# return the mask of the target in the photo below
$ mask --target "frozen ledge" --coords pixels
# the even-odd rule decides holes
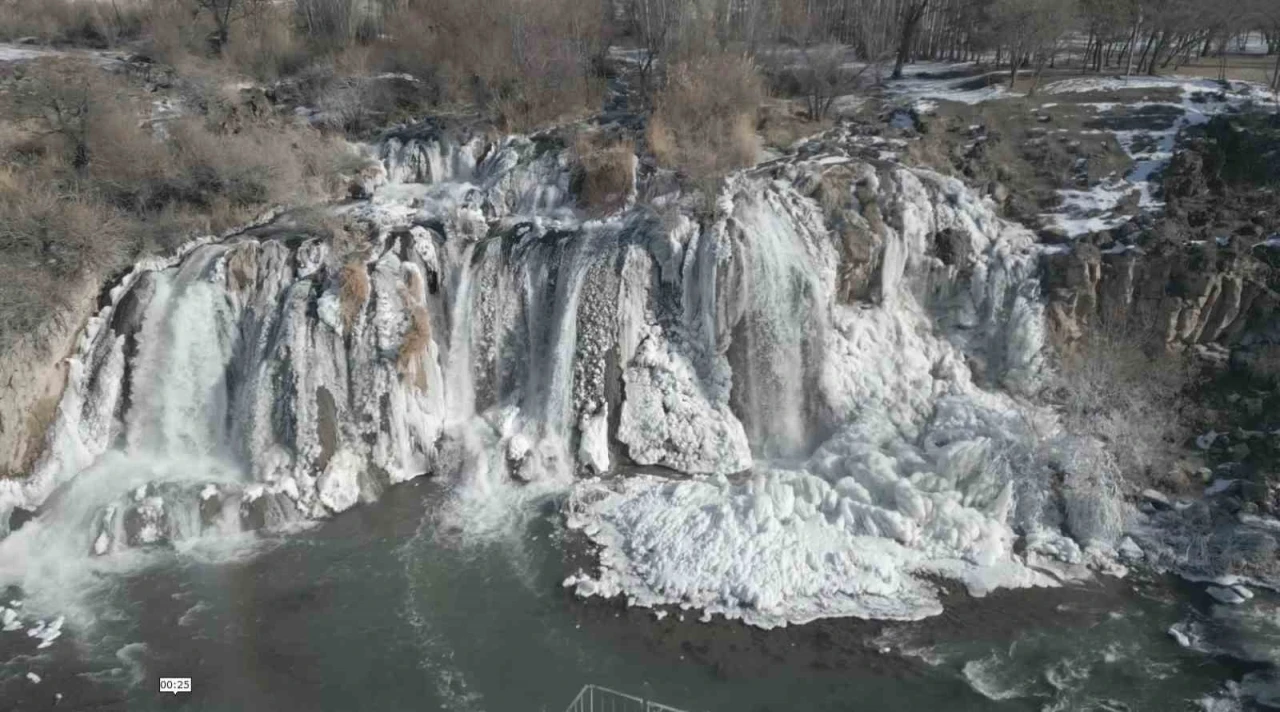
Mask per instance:
[[[975,597],[996,589],[1059,585],[1056,578],[1027,566],[1011,552],[1012,533],[1006,525],[973,509],[935,500],[924,522],[890,509],[859,502],[858,494],[805,472],[769,471],[736,485],[723,476],[674,481],[652,476],[579,482],[569,500],[568,526],[580,531],[599,547],[599,576],[577,574],[564,582],[580,596],[627,597],[629,604],[643,606],[672,605],[703,610],[705,621],[714,613],[766,629],[836,616],[915,621],[941,613],[940,590],[930,579],[945,578],[962,582]]]

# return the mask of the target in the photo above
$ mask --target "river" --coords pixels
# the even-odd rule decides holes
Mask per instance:
[[[417,481],[391,488],[382,499],[290,536],[266,536],[221,558],[161,553],[140,570],[112,582],[86,603],[96,622],[82,630],[71,627],[46,650],[21,631],[0,634],[0,696],[16,709],[133,710],[563,710],[584,683],[592,683],[638,694],[690,711],[879,710],[1181,709],[1220,686],[1232,670],[1178,646],[1165,632],[1191,605],[1165,582],[1108,582],[1067,589],[999,593],[987,600],[950,600],[945,615],[919,623],[880,623],[843,619],[767,631],[724,620],[698,622],[699,613],[674,611],[659,620],[653,611],[573,598],[560,586],[574,543],[552,499],[529,506],[502,535],[475,538],[439,516],[449,496],[438,482]],[[190,694],[160,695],[157,682],[161,676],[191,677]]]

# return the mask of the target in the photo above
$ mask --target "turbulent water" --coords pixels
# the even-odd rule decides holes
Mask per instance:
[[[1072,471],[1080,449],[1033,400],[1043,367],[1043,315],[1034,238],[951,178],[859,157],[857,138],[836,132],[793,156],[735,175],[719,197],[716,221],[697,220],[696,201],[675,193],[592,220],[577,208],[571,156],[551,139],[468,140],[424,129],[394,134],[374,148],[383,170],[365,186],[371,197],[334,209],[371,231],[350,255],[286,217],[237,234],[196,242],[172,260],[141,264],[113,287],[81,339],[46,454],[27,480],[0,482],[0,523],[15,506],[40,510],[37,518],[0,542],[0,582],[22,590],[30,615],[69,616],[75,625],[92,625],[91,593],[160,550],[225,557],[252,550],[256,531],[286,531],[378,499],[389,486],[425,475],[441,478],[453,490],[442,516],[467,537],[521,530],[522,502],[565,495],[568,525],[597,545],[600,564],[563,582],[581,596],[624,596],[634,604],[693,608],[768,628],[837,615],[913,620],[941,612],[938,578],[958,580],[979,596],[999,587],[1049,586],[1088,575],[1085,564],[1111,567],[1124,510],[1095,472]],[[838,221],[813,196],[834,191],[845,205]],[[1065,497],[1051,475],[1084,483]]]

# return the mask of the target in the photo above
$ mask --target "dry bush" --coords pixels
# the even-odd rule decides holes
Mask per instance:
[[[398,353],[397,364],[399,372],[419,389],[425,390],[428,385],[425,370],[421,366],[421,359],[430,343],[431,333],[429,314],[424,304],[416,303],[409,306],[410,325],[405,335]]]
[[[78,275],[105,264],[114,266],[128,251],[125,223],[118,214],[88,196],[59,192],[56,187],[47,183],[29,183],[24,180],[6,180],[0,188],[0,251],[8,264],[37,268],[60,277]]]
[[[583,134],[578,137],[574,147],[575,169],[575,184],[581,205],[589,211],[599,214],[607,214],[623,208],[634,190],[637,161],[631,141],[612,141],[599,136]]]
[[[0,346],[0,350],[7,349],[19,336],[43,333],[40,328],[51,316],[67,306],[67,281],[81,279],[105,266],[113,267],[132,250],[127,223],[113,211],[85,196],[61,192],[51,183],[29,181],[27,175],[16,176],[0,172]]]
[[[794,103],[789,101],[781,101],[766,104],[761,107],[758,128],[765,146],[784,151],[788,149],[798,141],[818,134],[831,128],[834,123],[826,119],[815,121],[810,120],[802,109],[798,109]]]
[[[1074,539],[1083,544],[1096,543],[1111,546],[1123,535],[1125,512],[1124,498],[1121,488],[1122,477],[1115,454],[1093,439],[1064,439],[1055,444],[1054,451],[1056,463],[1063,476],[1061,488],[1066,527]]]
[[[826,118],[836,100],[841,96],[851,94],[860,89],[867,89],[871,78],[864,76],[874,63],[851,64],[849,49],[841,45],[820,45],[800,48],[795,54],[788,52],[774,55],[769,74],[773,88],[782,95],[802,97],[807,118],[812,121],[820,121]]]
[[[223,51],[223,56],[233,67],[258,79],[268,81],[294,75],[302,71],[315,61],[312,51],[303,38],[295,32],[291,15],[284,8],[274,8],[261,11],[261,15],[252,22],[243,23],[231,34]]]
[[[344,263],[339,273],[339,292],[340,312],[345,331],[350,332],[369,298],[371,291],[369,276],[363,260],[360,256],[353,256]]]
[[[378,64],[388,71],[403,71],[438,85],[441,94],[450,101],[478,106],[488,111],[504,130],[521,130],[576,115],[597,107],[604,85],[594,70],[594,61],[601,54],[602,4],[575,0],[492,0],[484,3],[471,0],[408,0],[385,22],[390,35],[378,42]]]
[[[383,1],[376,4],[359,0],[294,0],[294,12],[299,26],[313,44],[320,44],[330,47],[340,48],[356,41],[367,41],[375,39],[385,31],[384,12],[386,7],[395,3]]]
[[[295,29],[293,15],[287,6],[251,0],[251,14],[228,27],[226,40],[212,41],[219,31],[209,12],[201,9],[195,0],[155,1],[150,3],[144,20],[150,53],[156,58],[179,69],[184,77],[206,75],[213,80],[226,80],[228,75],[243,74],[262,81],[271,81],[300,73],[317,61],[311,46]],[[217,44],[217,51],[210,45]]]
[[[746,58],[726,54],[705,57],[672,65],[668,71],[665,85],[655,97],[655,108],[646,133],[649,147],[661,165],[678,169],[695,180],[715,178],[731,170],[752,165],[757,160],[759,141],[755,130],[757,110],[764,97],[763,84],[752,62]]]
[[[399,289],[401,299],[408,309],[410,318],[409,327],[404,335],[397,357],[397,367],[400,374],[421,390],[425,390],[427,386],[426,372],[421,363],[431,341],[431,331],[430,316],[423,301],[424,287],[422,276],[416,269],[409,269],[406,274],[406,281]]]
[[[144,29],[147,3],[128,0],[116,0],[108,4],[97,0],[0,0],[0,39],[9,40],[31,37],[54,44],[72,44],[100,48],[104,48],[140,37]]]
[[[409,305],[410,325],[404,336],[397,358],[397,367],[400,374],[420,390],[425,390],[428,386],[425,369],[421,365],[421,360],[426,351],[431,339],[430,319],[426,306],[420,303]]]
[[[122,80],[86,63],[41,61],[26,65],[4,95],[7,123],[0,123],[0,156],[5,166],[0,176],[0,308],[1,347],[12,334],[25,332],[58,312],[66,278],[97,279],[143,253],[174,248],[195,233],[222,230],[254,217],[269,205],[314,203],[340,195],[346,186],[341,176],[364,168],[364,160],[336,139],[329,139],[310,129],[267,120],[242,123],[237,134],[216,133],[216,127],[194,117],[165,125],[164,133],[153,133],[139,124],[139,112],[147,106]]]
[[[1073,432],[1091,435],[1102,441],[1115,459],[1122,477],[1141,488],[1163,481],[1173,467],[1176,451],[1190,435],[1189,425],[1182,415],[1188,406],[1187,393],[1195,378],[1194,366],[1186,356],[1165,352],[1162,346],[1139,333],[1101,330],[1090,334],[1062,357],[1056,385],[1066,426]]]

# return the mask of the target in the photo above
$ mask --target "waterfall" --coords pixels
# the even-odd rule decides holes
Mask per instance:
[[[385,170],[369,186],[373,197],[334,210],[370,228],[369,240],[346,254],[283,216],[255,229],[194,244],[171,261],[142,263],[111,292],[110,302],[85,330],[44,458],[26,483],[0,482],[0,519],[14,506],[41,509],[35,524],[0,543],[0,580],[40,589],[39,547],[94,561],[337,514],[399,482],[425,475],[453,478],[468,501],[480,504],[530,492],[571,492],[601,546],[622,551],[645,537],[655,556],[684,551],[650,526],[741,549],[741,541],[704,523],[683,505],[701,502],[721,526],[825,542],[788,548],[847,577],[844,585],[818,573],[793,592],[805,602],[793,621],[819,610],[903,618],[937,609],[932,588],[912,574],[959,577],[974,587],[1044,583],[1018,563],[1008,522],[1012,473],[986,461],[1023,456],[1024,418],[999,386],[1031,388],[1038,375],[1043,336],[1033,236],[1003,221],[958,182],[898,166],[860,163],[836,135],[837,157],[793,158],[736,174],[720,197],[719,220],[703,224],[671,202],[663,212],[643,205],[590,221],[575,211],[569,153],[520,136],[493,142],[424,129],[391,135],[376,149]],[[842,250],[809,186],[840,165],[854,165],[884,213],[876,301],[840,304],[835,297]],[[614,555],[614,565],[654,566],[652,577],[607,568],[590,591],[618,591],[646,601],[677,599],[728,613],[749,605],[781,607],[789,595],[744,581],[664,577],[675,558],[638,562]],[[584,479],[637,464],[694,477],[678,488],[653,475],[622,482]],[[868,569],[884,580],[868,586]],[[884,602],[901,594],[904,608]]]

